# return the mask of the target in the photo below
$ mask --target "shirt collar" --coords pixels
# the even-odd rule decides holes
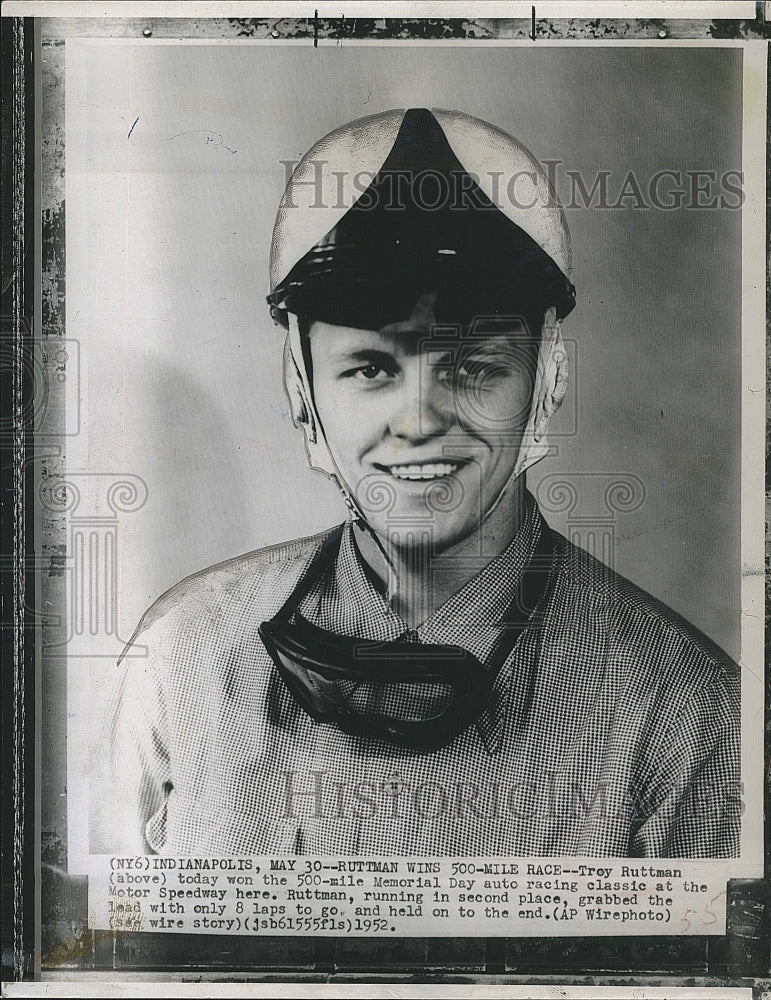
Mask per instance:
[[[364,565],[356,544],[353,523],[345,524],[335,567],[301,603],[301,612],[321,627],[340,633],[378,641],[392,641],[416,633],[420,642],[458,645],[472,653],[485,665],[505,632],[504,616],[513,599],[523,571],[528,565],[543,528],[543,520],[531,494],[525,490],[525,510],[522,526],[505,550],[484,565],[478,573],[414,630],[391,608]],[[517,662],[517,677],[512,677],[516,655],[509,655],[497,677],[489,704],[475,724],[489,754],[499,750],[514,687],[524,697],[533,663]]]

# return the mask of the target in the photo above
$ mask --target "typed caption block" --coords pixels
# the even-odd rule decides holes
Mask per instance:
[[[91,857],[89,881],[89,925],[94,929],[125,931],[286,935],[480,936],[639,935],[721,935],[725,933],[725,875],[722,863],[673,861],[542,859],[439,859],[296,857],[115,857],[100,855]]]

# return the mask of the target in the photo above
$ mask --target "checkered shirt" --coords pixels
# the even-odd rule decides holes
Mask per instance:
[[[479,720],[442,748],[423,753],[347,734],[333,724],[316,724],[290,696],[258,634],[259,625],[283,607],[328,533],[239,557],[189,578],[161,598],[147,613],[119,667],[114,698],[93,760],[91,851],[209,855],[295,853],[328,855],[729,857],[737,855],[740,811],[738,668],[722,651],[670,610],[556,533],[551,581],[542,618],[522,631],[495,679],[490,698]],[[460,645],[486,664],[507,630],[502,619],[545,525],[528,493],[524,525],[511,544],[410,635],[412,641]],[[335,563],[306,594],[299,609],[312,623],[331,631],[377,641],[404,638],[407,628],[362,569],[351,524],[347,524]],[[407,712],[411,706],[405,690],[395,700]]]

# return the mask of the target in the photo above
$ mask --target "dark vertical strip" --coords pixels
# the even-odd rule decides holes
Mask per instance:
[[[17,859],[17,886],[20,896],[18,909],[22,923],[18,961],[19,978],[31,979],[34,975],[37,914],[35,872],[35,792],[36,784],[35,697],[35,637],[36,619],[34,557],[34,456],[33,425],[35,383],[32,332],[35,258],[32,246],[34,198],[34,127],[33,20],[18,19],[16,38],[17,84],[16,118],[14,128],[19,154],[15,157],[17,210],[15,248],[18,288],[15,313],[16,343],[21,358],[16,370],[16,414],[19,421],[15,487],[18,516],[15,525],[19,557],[15,582],[18,589],[15,612],[20,641],[17,651],[22,668],[19,689],[20,712],[16,733],[18,744],[24,751],[24,769],[20,776],[23,811],[19,820],[19,855]]]
[[[766,889],[766,906],[761,927],[760,943],[764,950],[762,958],[764,975],[771,976],[771,773],[767,767],[765,774],[764,789],[764,814],[763,832],[764,882]],[[766,577],[765,658],[765,696],[764,761],[771,761],[771,601],[771,576],[767,573]],[[768,350],[771,327],[771,223],[771,200],[767,196],[766,226],[767,253],[766,258],[766,341]],[[767,47],[766,109],[767,115],[766,141],[767,145],[766,176],[766,191],[771,190],[771,162],[768,158],[768,144],[771,133],[771,100],[769,96],[769,81],[771,77],[771,47]],[[767,459],[766,485],[766,499],[771,498],[771,486],[769,480],[771,461]],[[771,395],[767,401],[767,427],[771,418]],[[758,19],[763,23],[763,10],[758,10]],[[766,548],[768,553],[769,542],[767,533]],[[766,24],[766,38],[770,27]]]
[[[13,280],[13,188],[12,165],[14,71],[11,42],[15,23],[10,19],[0,19],[0,68],[2,83],[0,99],[1,166],[0,189],[2,196],[2,306],[0,318],[4,353],[13,357],[10,343],[6,348],[6,342],[13,339],[13,323],[8,301]],[[14,908],[15,867],[14,861],[15,815],[12,783],[6,779],[0,786],[2,797],[0,820],[2,832],[2,881],[0,930],[2,934],[2,980],[15,979],[16,931]],[[15,678],[14,661],[10,654],[12,618],[5,609],[13,606],[13,575],[4,559],[0,583],[2,598],[2,758],[6,775],[13,759],[15,706],[13,692]],[[12,467],[13,445],[7,440],[12,428],[15,363],[10,378],[4,368],[0,389],[0,412],[2,416],[2,479],[0,487],[0,536],[2,540],[1,553],[13,553],[13,480],[8,470]],[[11,192],[11,202],[6,202],[6,192]]]
[[[768,951],[769,947],[768,932],[769,884],[761,880],[733,880],[728,883],[727,904],[727,953],[718,957],[727,959],[727,969],[723,972],[716,957],[711,954],[710,973],[717,967],[717,974],[726,974],[735,980],[742,978],[762,977],[769,974]]]
[[[32,409],[30,314],[32,299],[33,255],[26,255],[33,206],[31,140],[34,135],[32,118],[31,23],[19,18],[3,21],[0,37],[3,64],[2,181],[11,198],[3,200],[4,232],[10,234],[10,245],[3,246],[2,303],[2,330],[5,352],[12,361],[9,378],[3,378],[2,551],[8,554],[11,571],[3,574],[3,760],[8,763],[9,780],[3,783],[3,976],[17,981],[33,975],[35,925],[34,791],[35,787],[34,758],[34,645],[29,636],[34,598],[34,578],[26,571],[34,540],[28,536],[26,503],[31,502],[28,429],[27,422]]]
[[[485,973],[488,975],[503,975],[506,971],[506,938],[490,938],[485,940]]]
[[[41,896],[41,742],[40,738],[42,718],[41,679],[42,672],[40,612],[42,608],[40,574],[37,570],[40,539],[40,512],[37,504],[39,473],[39,464],[29,463],[27,486],[28,509],[33,526],[28,535],[28,549],[35,572],[29,576],[30,604],[35,610],[35,626],[30,645],[30,657],[34,681],[31,702],[34,772],[31,798],[34,821],[32,848],[33,921],[32,978],[39,981],[41,970],[41,927],[42,919]],[[40,102],[42,71],[40,18],[29,21],[30,26],[27,95],[27,133],[29,154],[27,158],[27,231],[31,249],[26,258],[26,286],[31,296],[30,301],[32,352],[41,339],[42,263],[41,160],[42,156]],[[33,411],[37,413],[37,382],[33,377],[32,396],[34,404]],[[34,423],[32,445],[36,450],[38,426]]]
[[[313,969],[316,974],[331,975],[336,971],[336,959],[337,939],[323,936],[313,937]]]
[[[23,177],[23,311],[22,328],[24,355],[22,397],[24,419],[23,428],[25,447],[23,502],[25,513],[24,547],[25,557],[24,589],[23,593],[25,680],[24,693],[26,724],[22,737],[25,743],[26,761],[25,799],[27,823],[24,835],[25,950],[26,976],[32,980],[36,977],[39,960],[39,827],[38,713],[37,646],[39,611],[36,565],[36,463],[30,460],[35,454],[34,423],[40,389],[36,376],[34,326],[39,257],[35,254],[36,200],[36,94],[35,19],[27,18],[23,21],[24,29],[22,51],[24,110],[22,120],[25,166]]]
[[[14,979],[23,979],[27,970],[25,950],[25,931],[24,857],[26,818],[26,780],[25,731],[26,727],[24,602],[26,553],[25,545],[24,468],[25,463],[23,368],[24,344],[23,329],[24,179],[26,160],[23,128],[24,108],[24,27],[22,19],[14,20],[13,51],[14,71],[13,132],[13,190],[14,194],[13,233],[13,325],[15,361],[13,383],[13,567],[14,573],[13,622],[14,677],[13,700],[15,712],[14,725],[13,791],[15,820],[14,837]]]

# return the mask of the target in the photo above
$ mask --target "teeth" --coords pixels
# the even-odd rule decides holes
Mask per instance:
[[[389,467],[389,473],[399,479],[420,480],[430,480],[435,478],[449,475],[455,472],[458,467],[458,463],[432,463],[434,464],[416,465],[395,465]]]

